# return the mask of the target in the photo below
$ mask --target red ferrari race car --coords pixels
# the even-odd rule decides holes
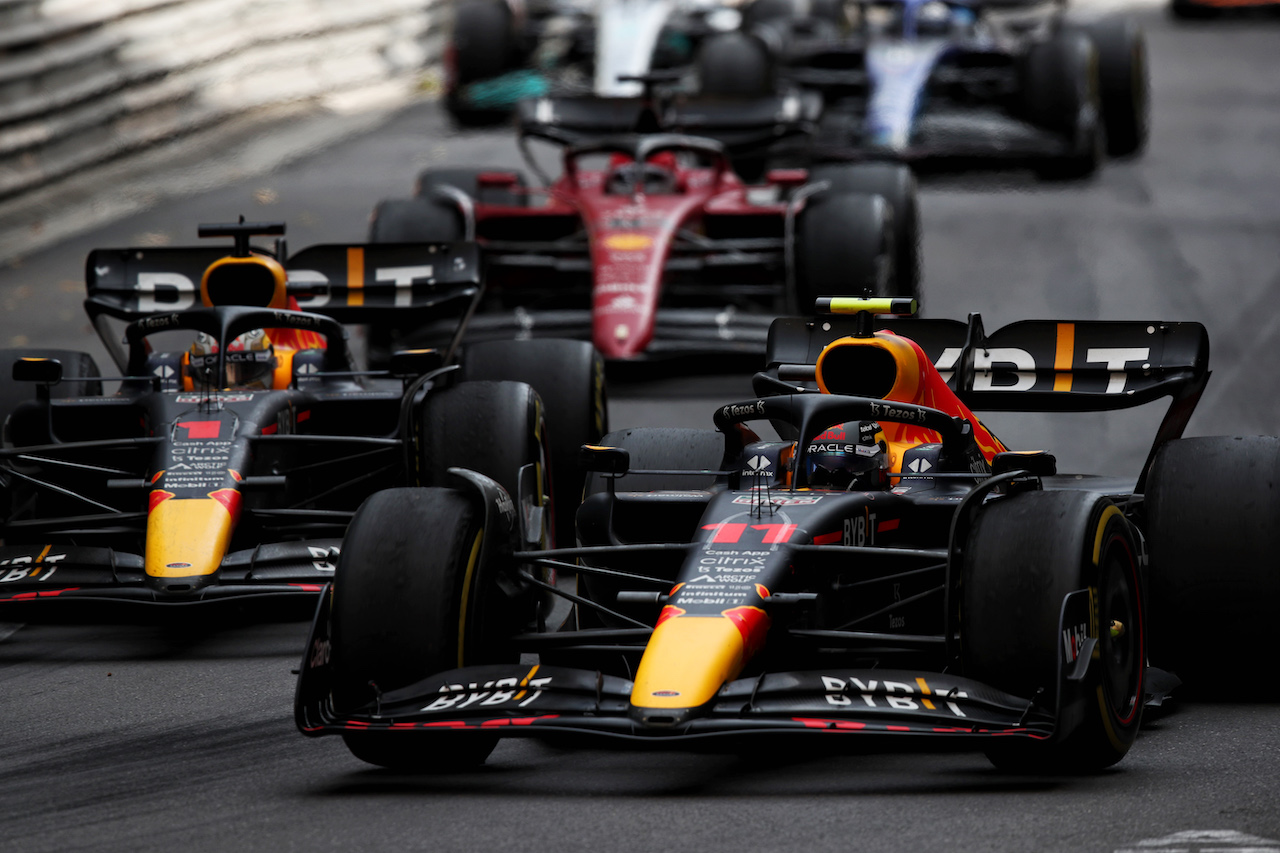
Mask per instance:
[[[715,408],[714,430],[636,429],[614,433],[583,451],[594,472],[577,515],[578,548],[516,551],[502,532],[485,529],[480,555],[470,546],[488,512],[474,497],[435,489],[418,493],[423,504],[468,521],[450,548],[438,548],[405,502],[384,493],[365,504],[351,525],[334,584],[318,611],[296,691],[296,723],[304,735],[341,735],[356,757],[382,766],[429,771],[482,761],[504,736],[669,749],[721,743],[733,750],[770,738],[820,738],[831,750],[876,738],[982,749],[999,767],[1060,772],[1095,771],[1121,760],[1136,738],[1148,694],[1157,694],[1148,661],[1217,683],[1239,642],[1265,643],[1266,616],[1280,598],[1280,578],[1271,569],[1280,541],[1270,475],[1280,458],[1275,437],[1179,439],[1208,378],[1206,333],[1198,323],[1027,321],[986,334],[980,321],[889,319],[878,329],[871,312],[909,312],[907,301],[828,299],[815,320],[779,319],[770,338],[769,369],[755,377],[757,398]],[[1052,454],[1009,451],[972,411],[1105,411],[1154,401],[1172,397],[1140,477],[1058,475]],[[574,606],[567,620],[513,620],[504,615],[515,603],[554,590]],[[538,567],[575,571],[579,588],[571,594],[537,580]],[[1232,632],[1194,628],[1213,612],[1232,613]],[[749,423],[770,421],[783,440],[762,441]]]
[[[5,436],[0,461],[0,612],[24,618],[90,606],[127,604],[181,606],[218,601],[300,602],[307,610],[330,577],[348,521],[364,499],[386,488],[453,483],[447,470],[455,464],[483,473],[502,486],[491,495],[532,541],[574,536],[571,512],[558,525],[554,497],[576,507],[584,475],[576,454],[582,439],[604,432],[603,362],[586,342],[541,340],[397,353],[386,370],[357,371],[344,324],[420,323],[443,314],[459,318],[458,335],[479,292],[477,248],[465,243],[409,246],[324,245],[286,256],[282,240],[274,250],[250,246],[252,236],[284,234],[283,223],[243,223],[201,227],[201,236],[232,236],[235,246],[98,249],[88,256],[86,309],[118,367],[119,391],[104,393],[105,378],[87,353],[42,349],[0,350],[0,413]]]
[[[529,188],[521,172],[429,168],[419,175],[415,198],[380,202],[373,214],[370,241],[380,243],[474,239],[482,246],[486,300],[467,330],[470,339],[542,335],[588,337],[608,360],[637,360],[679,354],[736,352],[760,355],[771,319],[832,292],[869,296],[918,292],[918,223],[914,179],[907,167],[894,164],[852,164],[828,169],[821,181],[809,183],[805,170],[773,170],[758,184],[746,184],[734,171],[746,151],[761,150],[805,120],[805,102],[792,96],[751,101],[659,104],[650,97],[626,99],[541,99],[520,104],[522,150],[545,187]],[[538,139],[563,148],[563,173],[554,180],[544,173],[528,147]],[[441,330],[428,327],[407,342],[438,340]]]

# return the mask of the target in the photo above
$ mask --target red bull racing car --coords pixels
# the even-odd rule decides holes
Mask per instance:
[[[312,599],[331,578],[347,524],[360,503],[380,490],[407,485],[446,485],[449,465],[460,464],[501,484],[488,493],[502,512],[521,515],[526,547],[556,539],[553,498],[561,489],[576,506],[583,474],[575,455],[582,438],[604,433],[603,363],[587,343],[572,341],[502,342],[468,348],[398,353],[384,371],[357,371],[344,324],[418,323],[450,311],[464,319],[479,294],[477,248],[472,244],[315,246],[288,257],[281,240],[273,251],[250,246],[253,235],[283,235],[280,222],[201,226],[201,235],[233,237],[235,247],[97,249],[88,257],[86,309],[120,369],[118,392],[105,394],[96,363],[85,353],[43,350],[4,350],[0,393],[5,443],[0,452],[0,612],[28,617],[74,601],[183,605],[230,599]],[[565,514],[563,534],[572,537],[572,514]],[[559,445],[548,423],[564,435]]]
[[[305,735],[341,735],[356,757],[391,768],[433,770],[482,761],[503,737],[534,737],[571,743],[616,742],[658,748],[769,738],[826,738],[830,749],[872,738],[969,745],[1005,768],[1093,771],[1120,761],[1135,739],[1144,707],[1149,659],[1188,671],[1209,660],[1218,675],[1227,643],[1188,629],[1188,616],[1207,604],[1266,611],[1280,596],[1264,569],[1278,536],[1253,532],[1276,506],[1266,479],[1248,469],[1276,470],[1277,439],[1178,439],[1208,379],[1206,330],[1194,322],[1020,322],[985,335],[981,322],[871,317],[912,310],[891,301],[828,299],[815,320],[779,319],[770,334],[769,369],[755,378],[758,398],[721,406],[714,411],[715,430],[639,429],[614,433],[583,451],[593,471],[577,519],[579,546],[554,550],[523,549],[515,529],[492,526],[493,511],[473,491],[417,490],[422,506],[461,520],[446,549],[426,547],[445,533],[387,492],[370,499],[351,525],[334,584],[320,605],[296,691],[296,724]],[[972,412],[1109,410],[1173,398],[1139,480],[1057,475],[1053,455],[1010,451]],[[556,590],[536,574],[549,567],[577,573],[570,617],[552,620],[538,598]],[[1227,535],[1207,544],[1187,518],[1201,513],[1205,488],[1212,489]],[[770,422],[782,440],[762,441],[751,423]],[[517,606],[534,619],[511,619]]]
[[[797,97],[776,97],[730,102],[681,101],[652,93],[667,78],[652,74],[641,79],[650,90],[641,98],[544,98],[520,104],[521,145],[544,188],[527,188],[522,173],[451,168],[425,170],[419,177],[414,198],[382,201],[373,212],[370,240],[381,243],[475,239],[482,248],[486,297],[468,330],[468,339],[551,336],[589,338],[607,359],[622,361],[704,353],[763,353],[770,320],[832,291],[869,296],[918,292],[919,238],[914,179],[905,165],[855,164],[828,168],[822,180],[810,182],[805,170],[773,170],[752,184],[739,177],[746,154],[790,134],[810,120],[811,105]],[[528,145],[548,141],[563,150],[563,172],[557,179],[544,173]],[[429,327],[406,339],[412,343],[438,340],[442,330]]]

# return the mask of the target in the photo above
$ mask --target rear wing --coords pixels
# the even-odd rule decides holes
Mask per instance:
[[[1159,427],[1136,489],[1141,493],[1156,450],[1166,442],[1181,436],[1209,379],[1209,340],[1204,326],[1196,322],[1130,321],[1017,321],[986,335],[979,315],[971,313],[968,324],[953,320],[877,317],[874,326],[916,341],[960,400],[974,411],[1059,412],[1107,411],[1138,406],[1167,396],[1173,399]],[[853,314],[822,314],[813,319],[780,318],[771,325],[766,352],[768,373],[789,383],[813,380],[817,356],[830,342],[857,332],[864,320]]]
[[[1190,322],[1086,321],[1018,321],[986,335],[978,315],[972,315],[969,324],[953,320],[879,317],[875,325],[917,342],[947,383],[970,408],[981,411],[1105,411],[1141,405],[1163,396],[1177,396],[1181,390],[1208,377],[1209,345],[1207,333],[1202,324]],[[782,380],[811,380],[818,354],[830,342],[855,333],[857,318],[849,315],[821,315],[817,319],[781,318],[771,326],[767,346],[767,364]]]
[[[455,301],[464,305],[473,298],[481,283],[479,249],[474,243],[316,245],[280,260],[288,273],[287,292],[296,299],[301,310],[322,314],[343,323],[374,323],[393,326],[414,326],[434,318],[427,316]],[[103,314],[129,322],[155,315],[200,307],[200,281],[209,265],[231,253],[225,246],[93,249],[86,262],[87,310],[92,320]]]
[[[476,243],[444,243],[317,245],[280,260],[287,273],[286,293],[295,300],[299,310],[320,314],[344,324],[371,324],[398,329],[411,329],[445,317],[458,317],[459,335],[481,294],[480,254]],[[129,323],[160,314],[170,314],[201,306],[201,281],[208,266],[232,253],[227,246],[94,249],[86,260],[86,312],[116,363],[123,368],[129,358],[120,345],[118,327],[112,330],[109,318]],[[273,254],[256,248],[254,253]]]

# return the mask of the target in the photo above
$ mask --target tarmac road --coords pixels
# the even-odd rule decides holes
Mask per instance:
[[[980,755],[872,753],[841,757],[564,752],[533,743],[505,742],[482,770],[446,777],[409,777],[373,770],[350,757],[337,739],[305,740],[293,730],[290,698],[306,625],[183,620],[168,626],[0,625],[0,850],[545,850],[583,851],[920,850],[975,851],[1280,850],[1280,707],[1236,702],[1248,685],[1221,683],[1207,697],[1150,722],[1131,754],[1112,772],[1085,778],[1008,777],[994,772]],[[1111,164],[1089,185],[1044,187],[1025,179],[935,182],[922,195],[927,315],[960,317],[979,309],[989,330],[1019,318],[1199,320],[1210,328],[1215,375],[1188,432],[1280,433],[1280,238],[1280,28],[1272,21],[1177,26],[1145,11],[1153,75],[1153,143],[1141,161]],[[106,362],[79,309],[83,257],[91,247],[193,242],[197,222],[248,218],[288,220],[291,247],[363,238],[367,212],[378,198],[408,193],[415,171],[428,164],[516,165],[511,141],[493,133],[445,137],[437,108],[423,103],[392,117],[377,130],[261,176],[220,175],[217,188],[157,205],[0,269],[0,346],[38,343],[89,350]],[[1158,413],[1001,418],[993,426],[1010,445],[1056,450],[1064,469],[1135,473],[1143,458]],[[743,375],[628,382],[611,388],[613,425],[708,425],[711,406],[751,394]],[[1188,629],[1230,632],[1230,617]],[[1257,654],[1260,680],[1274,681],[1262,653]]]

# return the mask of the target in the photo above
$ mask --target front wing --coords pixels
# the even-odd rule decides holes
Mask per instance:
[[[330,539],[305,542],[277,543],[228,554],[211,582],[187,593],[164,593],[146,584],[143,556],[102,547],[60,546],[0,546],[0,614],[28,616],[56,603],[89,602],[176,605],[203,603],[217,600],[272,597],[314,600],[332,578],[341,539]]]
[[[375,731],[419,732],[472,731],[523,737],[623,740],[653,746],[709,738],[773,735],[851,734],[981,740],[1002,735],[1045,740],[1054,734],[1056,713],[969,679],[927,672],[888,670],[828,670],[804,672],[774,672],[728,682],[700,717],[668,726],[641,723],[628,716],[631,681],[582,669],[518,664],[479,666],[444,672],[406,688],[385,693],[374,702],[349,714],[335,714],[328,693],[328,647],[326,638],[318,634],[308,650],[298,688],[295,711],[298,729],[310,736]]]

